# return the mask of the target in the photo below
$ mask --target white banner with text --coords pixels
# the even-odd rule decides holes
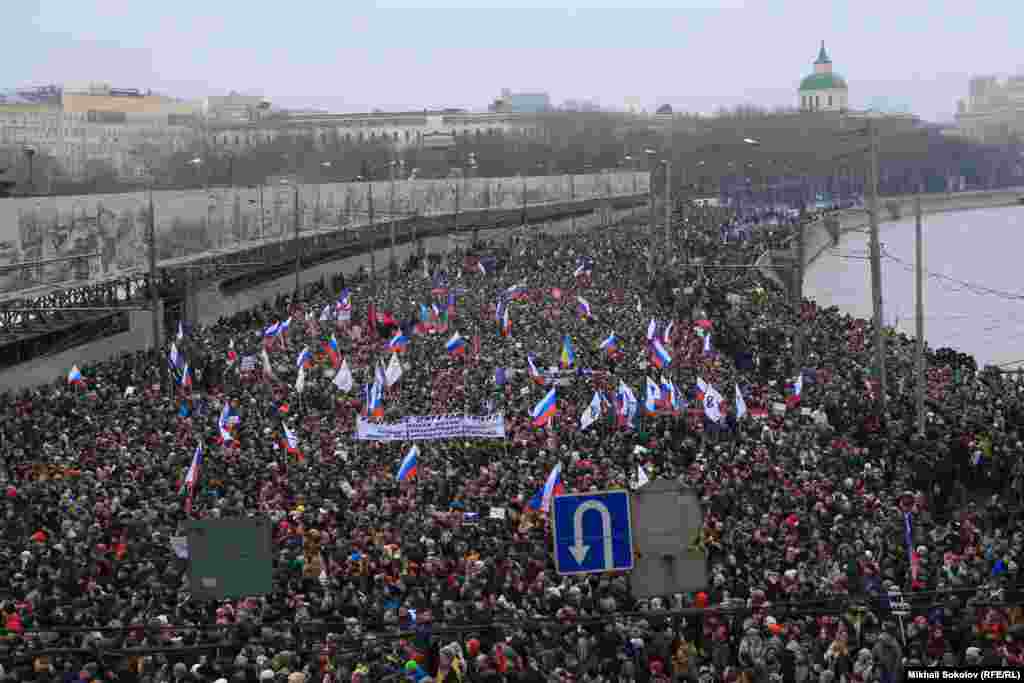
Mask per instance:
[[[450,415],[409,416],[397,422],[389,423],[374,423],[360,416],[357,420],[355,439],[360,440],[383,441],[418,441],[460,438],[505,438],[505,424],[503,415],[474,416],[454,414]]]

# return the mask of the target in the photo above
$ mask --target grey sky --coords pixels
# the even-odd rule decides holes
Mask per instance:
[[[915,0],[839,2],[799,0],[769,2],[650,0],[622,10],[623,2],[581,1],[556,6],[538,1],[449,0],[441,3],[416,0],[317,0],[301,3],[230,0],[171,0],[163,3],[132,0],[13,0],[5,4],[3,16],[6,59],[0,64],[0,86],[96,81],[193,97],[237,91],[261,93],[283,106],[316,106],[338,111],[392,110],[450,106],[483,109],[502,88],[547,90],[557,104],[566,99],[592,99],[619,108],[629,96],[650,107],[666,102],[681,110],[705,112],[742,103],[794,105],[798,80],[811,71],[820,41],[825,40],[836,70],[849,81],[852,106],[863,108],[879,97],[933,120],[952,120],[956,99],[965,96],[968,76],[978,73],[1006,74],[1024,70],[1024,54],[1011,38],[1024,24],[1024,3],[1001,0],[973,3]]]

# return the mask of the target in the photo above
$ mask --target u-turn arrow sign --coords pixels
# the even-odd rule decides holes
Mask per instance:
[[[557,571],[561,574],[597,573],[630,570],[633,566],[633,547],[629,495],[628,491],[606,491],[558,496],[554,499],[552,519],[554,535],[554,551]]]

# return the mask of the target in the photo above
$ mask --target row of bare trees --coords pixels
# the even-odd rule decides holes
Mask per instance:
[[[350,143],[334,132],[315,142],[312,135],[283,136],[237,153],[196,143],[189,149],[165,156],[154,150],[139,150],[153,171],[154,185],[165,188],[239,185],[254,186],[276,176],[296,175],[306,182],[334,182],[366,178],[387,179],[390,161],[400,162],[395,174],[409,176],[415,169],[419,177],[444,177],[455,171],[477,176],[495,176],[586,173],[607,169],[655,170],[656,189],[664,182],[659,161],[672,162],[673,185],[694,193],[752,191],[759,188],[799,186],[806,189],[845,183],[851,188],[864,184],[867,138],[858,133],[865,123],[834,113],[769,112],[746,106],[710,119],[684,116],[645,118],[606,112],[554,112],[537,115],[541,136],[530,137],[508,134],[475,134],[457,137],[454,147],[440,151],[373,141]],[[895,117],[878,121],[882,193],[903,193],[916,189],[921,182],[930,190],[946,189],[946,178],[964,176],[970,186],[995,187],[1020,184],[1020,142],[1013,138],[1000,145],[982,145],[951,137],[911,119]],[[84,180],[70,180],[53,159],[39,158],[32,171],[35,191],[58,194],[124,191],[139,184],[119,178],[114,169],[102,161],[89,162]]]

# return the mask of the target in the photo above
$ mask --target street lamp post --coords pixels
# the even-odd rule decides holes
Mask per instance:
[[[654,187],[655,169],[654,157],[656,153],[655,149],[647,148],[645,152],[648,158],[649,186],[649,235],[648,258],[647,267],[649,276],[653,276],[655,263],[655,247],[654,243],[656,220]]]
[[[319,164],[320,171],[318,175],[318,182],[316,186],[316,197],[314,209],[314,229],[318,230],[320,226],[321,216],[321,199],[323,179],[323,169],[331,168],[332,162],[328,161],[324,161]]]
[[[286,185],[291,184],[293,191],[293,226],[294,260],[294,280],[293,301],[298,298],[300,290],[301,258],[300,225],[299,214],[300,204],[299,187],[297,181],[290,183],[288,179],[282,179],[281,184]]]
[[[35,195],[34,184],[34,174],[33,161],[36,151],[34,147],[30,146],[25,146],[23,152],[27,160],[28,166],[28,175],[27,182],[29,195]]]
[[[665,194],[666,210],[665,217],[665,231],[664,238],[665,242],[666,258],[668,255],[668,251],[672,242],[671,237],[671,222],[672,212],[671,189],[671,161],[667,159],[662,162],[665,166]]]
[[[396,228],[394,219],[395,207],[395,175],[397,163],[394,159],[389,162],[389,200],[388,217],[390,242],[389,251],[389,255],[387,295],[389,304],[391,300],[392,282],[396,269],[396,256],[395,251],[396,243]]]

